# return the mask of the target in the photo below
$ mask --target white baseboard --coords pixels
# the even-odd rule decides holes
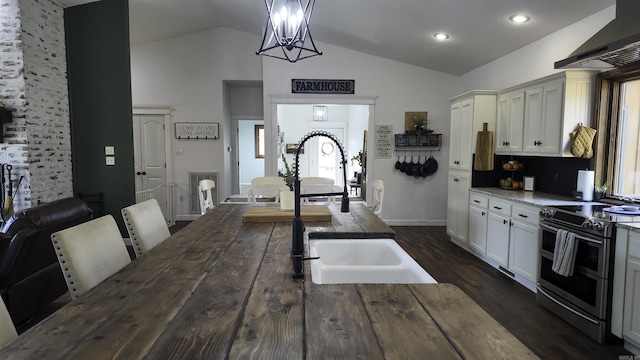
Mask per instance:
[[[387,225],[392,226],[446,226],[446,220],[400,220],[386,219],[382,219]]]
[[[640,356],[640,346],[636,345],[636,344],[629,341],[630,340],[625,339],[624,346],[624,348],[632,353],[637,356]]]

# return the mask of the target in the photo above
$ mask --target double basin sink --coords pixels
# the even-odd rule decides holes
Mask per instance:
[[[310,261],[312,283],[317,284],[381,283],[388,284],[421,284],[438,283],[419,264],[392,239],[309,239],[309,254],[311,258],[319,258]]]

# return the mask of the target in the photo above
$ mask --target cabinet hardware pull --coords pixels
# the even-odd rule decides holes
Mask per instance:
[[[517,215],[524,218],[528,218],[528,216],[523,214],[519,214]]]
[[[480,203],[480,201],[478,200],[474,200],[475,203]]]
[[[505,219],[503,219],[503,224],[507,224],[507,220]]]
[[[482,217],[483,216],[486,214],[483,210],[481,213]]]
[[[501,210],[503,209],[500,207],[494,206],[494,209]]]

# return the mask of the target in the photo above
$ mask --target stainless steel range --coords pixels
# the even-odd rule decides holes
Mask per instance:
[[[540,221],[541,231],[540,267],[537,297],[539,303],[601,343],[610,342],[619,342],[618,338],[611,334],[611,303],[613,279],[615,239],[615,222],[640,222],[640,210],[629,207],[622,208],[600,203],[585,203],[580,205],[548,207],[542,209]],[[552,270],[557,235],[561,229],[574,233],[577,246],[573,275],[568,276],[561,275]]]

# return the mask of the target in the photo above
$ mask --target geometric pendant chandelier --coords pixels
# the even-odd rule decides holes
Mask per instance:
[[[307,0],[303,7],[303,0],[265,0],[265,4],[269,15],[264,34],[261,47],[255,54],[282,59],[294,63],[299,60],[323,54],[318,51],[313,41],[309,28],[309,24],[315,0]]]

